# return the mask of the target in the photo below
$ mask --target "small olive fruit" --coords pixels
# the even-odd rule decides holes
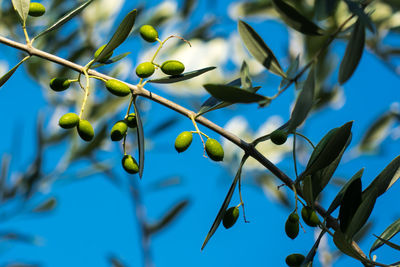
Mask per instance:
[[[281,145],[285,143],[287,139],[287,133],[285,131],[281,130],[276,130],[271,133],[270,138],[273,143],[277,145]]]
[[[130,155],[125,155],[122,159],[122,165],[125,171],[131,174],[135,174],[139,172],[139,168],[137,163],[135,159]]]
[[[139,31],[142,38],[146,41],[151,43],[157,41],[158,35],[158,33],[154,27],[150,25],[142,25]]]
[[[124,83],[114,79],[111,79],[107,81],[106,80],[105,85],[106,87],[109,92],[117,96],[123,97],[129,95],[131,92],[129,86]]]
[[[217,140],[210,138],[208,138],[205,144],[205,147],[207,154],[212,160],[217,161],[222,161],[224,156],[224,151],[221,145]]]
[[[38,17],[42,16],[45,12],[45,8],[42,4],[35,2],[31,2],[29,7],[29,11],[28,13],[29,15],[34,17]]]
[[[65,113],[59,120],[59,126],[65,129],[69,129],[77,126],[79,122],[79,117],[77,114],[73,113]]]
[[[290,214],[285,224],[285,231],[288,237],[292,239],[295,239],[297,236],[299,232],[299,217],[297,213],[294,212]]]
[[[168,75],[177,75],[182,74],[185,68],[184,64],[179,61],[175,60],[166,60],[161,66],[161,71]]]
[[[319,223],[319,219],[316,213],[311,207],[306,206],[302,208],[301,215],[304,222],[308,225],[312,227],[314,227],[318,225]]]
[[[291,267],[300,267],[304,260],[305,260],[305,256],[304,255],[295,253],[295,254],[288,255],[285,260],[286,264]]]
[[[137,127],[137,125],[136,114],[134,113],[130,113],[125,119],[125,121],[127,125],[129,128],[133,128]]]
[[[125,121],[121,120],[114,124],[114,125],[111,130],[111,140],[114,141],[120,141],[125,135],[127,131],[128,127]]]
[[[94,58],[97,58],[106,46],[106,44],[103,45],[97,49],[95,53],[94,54]],[[111,58],[113,54],[113,51],[111,51],[111,52],[107,54],[104,58],[99,61],[100,63],[104,63],[108,61],[107,60]]]
[[[150,62],[145,62],[140,64],[139,64],[136,69],[136,75],[141,78],[147,78],[151,76],[154,73],[155,69],[154,65]]]
[[[50,88],[57,92],[63,91],[69,88],[70,84],[71,83],[69,79],[63,78],[52,78],[50,82]]]
[[[178,135],[175,141],[175,149],[176,149],[178,153],[180,153],[188,149],[188,148],[192,142],[193,137],[191,132],[187,131],[184,131]]]
[[[78,133],[81,138],[85,141],[90,141],[93,139],[94,135],[94,131],[92,126],[89,121],[81,119],[78,124],[77,127]]]
[[[227,229],[232,227],[236,222],[239,216],[239,208],[237,207],[230,207],[230,208],[226,210],[223,219],[223,226]]]

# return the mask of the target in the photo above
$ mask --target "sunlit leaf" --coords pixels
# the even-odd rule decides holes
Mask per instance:
[[[29,11],[30,4],[30,0],[12,0],[12,3],[14,8],[17,12],[21,21],[22,25],[26,25],[25,24]]]
[[[349,184],[344,193],[341,201],[339,213],[340,228],[342,232],[345,232],[353,216],[361,203],[362,186],[360,178],[354,180]]]
[[[104,63],[100,63],[94,64],[95,65],[91,66],[91,69],[93,69],[104,66],[105,65],[107,65],[115,63],[121,60],[130,54],[131,54],[131,52],[128,52],[121,54],[111,58]]]
[[[36,213],[43,212],[47,212],[52,210],[56,207],[57,203],[57,200],[53,197],[52,197],[41,203],[36,207],[33,210],[33,212],[38,212]]]
[[[136,9],[129,13],[125,17],[115,32],[111,39],[107,44],[102,51],[94,60],[96,62],[100,62],[110,53],[126,40],[126,39],[130,33],[134,25],[137,13]]]
[[[398,219],[385,229],[384,231],[379,237],[384,239],[388,241],[398,233],[400,232],[400,219]],[[370,256],[371,254],[371,253],[380,247],[384,244],[380,239],[377,239],[373,244],[370,249]]]
[[[304,34],[311,35],[319,35],[323,34],[323,30],[307,18],[301,14],[293,7],[285,2],[281,0],[272,0],[273,5],[287,25],[300,32]]]
[[[137,106],[136,101],[137,97],[133,97],[133,104],[136,116],[137,124],[137,128],[136,126],[137,131],[138,141],[139,163],[139,175],[141,179],[143,175],[144,166],[145,142],[144,135],[143,126],[140,113]]]
[[[58,20],[52,25],[43,31],[33,38],[33,40],[38,38],[52,31],[57,29],[63,25],[77,15],[85,8],[91,3],[93,2],[93,0],[89,0],[79,5],[78,7],[74,8],[68,12],[62,17]]]
[[[267,98],[261,95],[244,90],[240,88],[226,85],[212,84],[206,84],[202,86],[214,97],[222,101],[233,103],[250,103],[259,102],[267,100]]]
[[[5,74],[0,78],[0,89],[8,80],[15,72],[18,68],[25,60],[21,60],[20,62]]]
[[[244,164],[249,156],[245,154],[242,159],[239,166],[238,170],[229,190],[219,211],[209,231],[201,248],[202,251],[206,245],[217,229],[221,222],[225,213],[226,209],[227,209],[230,202],[233,194],[235,190],[237,184],[241,176],[242,168]]]
[[[266,68],[273,73],[286,78],[286,74],[283,71],[278,61],[273,53],[269,47],[268,47],[263,40],[252,27],[243,21],[239,20],[238,24],[238,28],[240,36],[245,45],[254,58],[259,62]]]
[[[392,248],[400,251],[400,245],[398,245],[389,241],[386,239],[379,236],[374,235],[378,240]]]
[[[356,69],[360,61],[361,57],[363,53],[365,42],[365,26],[359,18],[355,24],[348,43],[346,49],[344,56],[340,65],[339,72],[339,83],[342,84],[346,82],[352,75]]]
[[[150,80],[147,82],[154,83],[158,83],[165,84],[178,82],[194,78],[195,77],[205,73],[216,68],[217,67],[209,67],[205,68],[189,72],[188,72],[178,75],[169,76],[161,78]]]

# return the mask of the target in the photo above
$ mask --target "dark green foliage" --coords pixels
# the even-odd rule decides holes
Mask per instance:
[[[100,60],[98,61],[101,63],[107,62],[107,60],[108,60],[112,57],[113,53],[113,51],[110,52],[110,53],[106,55]],[[106,44],[103,45],[97,49],[94,55],[94,58],[97,58],[103,50],[105,48]]]

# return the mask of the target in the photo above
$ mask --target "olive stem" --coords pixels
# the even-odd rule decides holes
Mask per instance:
[[[199,133],[201,134],[207,138],[207,139],[210,137],[202,132]],[[190,131],[191,133],[195,133],[195,134],[199,132],[197,131]]]
[[[206,154],[205,143],[202,137],[202,133],[199,129],[196,122],[195,117],[195,116],[193,113],[189,115],[189,117],[191,120],[196,130],[196,133],[198,133],[203,144],[204,153],[203,156],[207,158]]]
[[[26,44],[29,46],[33,45],[32,44],[29,37],[26,27],[26,23],[24,21],[22,28],[23,26],[24,37],[25,35]]]
[[[305,136],[302,134],[298,132],[294,132],[294,136],[297,135],[301,137],[307,141],[313,148],[315,150],[316,147],[315,146],[310,139]]]
[[[85,94],[82,105],[81,110],[79,115],[79,119],[81,119],[84,111],[89,94],[90,82],[89,75],[87,71],[87,66],[85,66],[82,70],[86,78]]]
[[[100,80],[104,82],[107,82],[107,80],[103,78],[97,76],[89,75],[90,78],[92,78]]]

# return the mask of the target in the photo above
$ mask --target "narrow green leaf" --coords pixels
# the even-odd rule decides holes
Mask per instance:
[[[313,67],[309,73],[303,88],[298,97],[295,105],[291,114],[290,123],[289,121],[288,131],[290,132],[294,131],[297,127],[303,123],[311,110],[314,102],[315,82],[315,72]]]
[[[99,62],[103,59],[111,52],[124,42],[130,33],[134,25],[137,13],[136,9],[128,13],[123,20],[110,40],[99,55],[95,58],[95,62]]]
[[[400,245],[398,245],[389,241],[386,239],[379,236],[373,235],[376,237],[377,237],[378,240],[392,248],[400,251]]]
[[[20,62],[5,74],[0,78],[0,89],[8,80],[15,72],[18,68],[25,60],[21,60]]]
[[[241,80],[242,89],[247,90],[253,87],[252,85],[251,76],[250,78],[249,68],[246,62],[247,61],[243,61],[240,72]]]
[[[239,20],[238,24],[238,28],[240,36],[245,45],[254,58],[262,64],[266,68],[273,73],[286,78],[286,74],[283,71],[278,61],[273,53],[269,47],[265,43],[263,40],[252,27],[243,21]]]
[[[303,186],[302,191],[303,189],[303,195],[306,202],[308,206],[313,207],[314,205],[314,201],[312,187],[311,177],[312,176],[308,175],[304,178],[303,182]]]
[[[202,251],[206,245],[217,229],[221,222],[225,213],[226,208],[227,209],[230,202],[233,194],[235,190],[237,184],[241,176],[242,168],[249,156],[246,153],[242,158],[238,170],[229,190],[219,211],[209,231],[201,248]]]
[[[143,175],[144,165],[144,163],[145,144],[143,126],[140,113],[138,108],[136,102],[137,97],[133,97],[133,104],[136,116],[137,124],[137,128],[136,126],[137,131],[138,141],[139,163],[139,175],[141,179]]]
[[[152,83],[156,83],[165,84],[178,82],[190,79],[205,73],[212,70],[216,68],[217,67],[209,67],[205,68],[189,72],[188,72],[178,75],[169,76],[157,79],[149,80],[148,82]]]
[[[291,62],[286,72],[286,74],[287,78],[282,78],[282,80],[279,86],[279,89],[286,87],[290,82],[291,80],[289,79],[293,79],[296,75],[299,67],[300,56],[298,55],[295,60],[291,61]]]
[[[363,53],[365,42],[365,26],[359,18],[355,24],[354,28],[350,36],[349,42],[348,42],[344,56],[340,65],[339,72],[339,83],[342,84],[346,82],[352,75],[357,67],[361,59]]]
[[[107,65],[115,63],[121,60],[130,54],[131,54],[131,52],[127,52],[122,54],[121,54],[111,58],[111,59],[108,60],[104,63],[97,63],[92,66],[91,65],[91,69],[93,69],[101,67],[105,65]]]
[[[346,190],[343,195],[340,206],[339,214],[340,228],[342,232],[345,232],[353,216],[361,203],[362,197],[362,188],[361,179],[359,178],[354,180],[349,184]]]
[[[307,18],[301,14],[293,7],[285,2],[281,0],[271,0],[275,8],[287,25],[300,32],[307,35],[323,35],[323,30]]]
[[[39,213],[40,212],[46,212],[50,211],[54,209],[57,203],[57,200],[53,197],[50,198],[37,206],[37,207],[34,208],[33,212]]]
[[[206,84],[202,86],[213,96],[218,99],[222,101],[233,103],[249,103],[260,102],[268,99],[261,95],[250,92],[237,87],[229,86],[225,85],[211,84]]]
[[[30,0],[12,0],[12,3],[14,8],[17,12],[21,20],[22,25],[25,25],[26,20],[29,12]]]
[[[389,226],[384,231],[379,237],[384,239],[388,241],[398,233],[400,232],[400,219],[398,219]],[[384,243],[378,238],[373,244],[370,249],[369,255],[370,254],[371,256],[371,253],[383,245]]]
[[[357,179],[361,179],[362,176],[364,171],[364,168],[362,168],[355,174],[353,176],[341,189],[332,202],[329,207],[327,211],[327,214],[331,214],[340,204],[342,200],[343,196],[350,184],[352,184],[353,181]]]
[[[305,267],[312,266],[312,263],[317,250],[319,246],[320,242],[322,238],[326,232],[327,231],[323,230],[319,233],[319,235],[313,246],[307,255],[305,259],[301,265],[301,267]]]
[[[370,261],[364,257],[359,253],[355,250],[351,244],[351,239],[349,239],[339,230],[338,230],[334,232],[333,240],[336,246],[340,251],[349,256],[365,263],[369,263]]]
[[[89,0],[81,4],[77,7],[72,9],[68,12],[62,17],[58,20],[52,25],[38,34],[38,35],[33,38],[32,40],[34,40],[50,32],[59,28],[67,22],[77,15],[85,8],[91,3],[93,2],[93,0]]]
[[[364,8],[362,4],[360,3],[354,2],[356,1],[345,0],[345,2],[347,5],[350,11],[354,14],[361,20],[362,20],[363,24],[367,26],[369,30],[373,33],[377,32],[376,31],[374,24],[369,16],[364,12]]]

